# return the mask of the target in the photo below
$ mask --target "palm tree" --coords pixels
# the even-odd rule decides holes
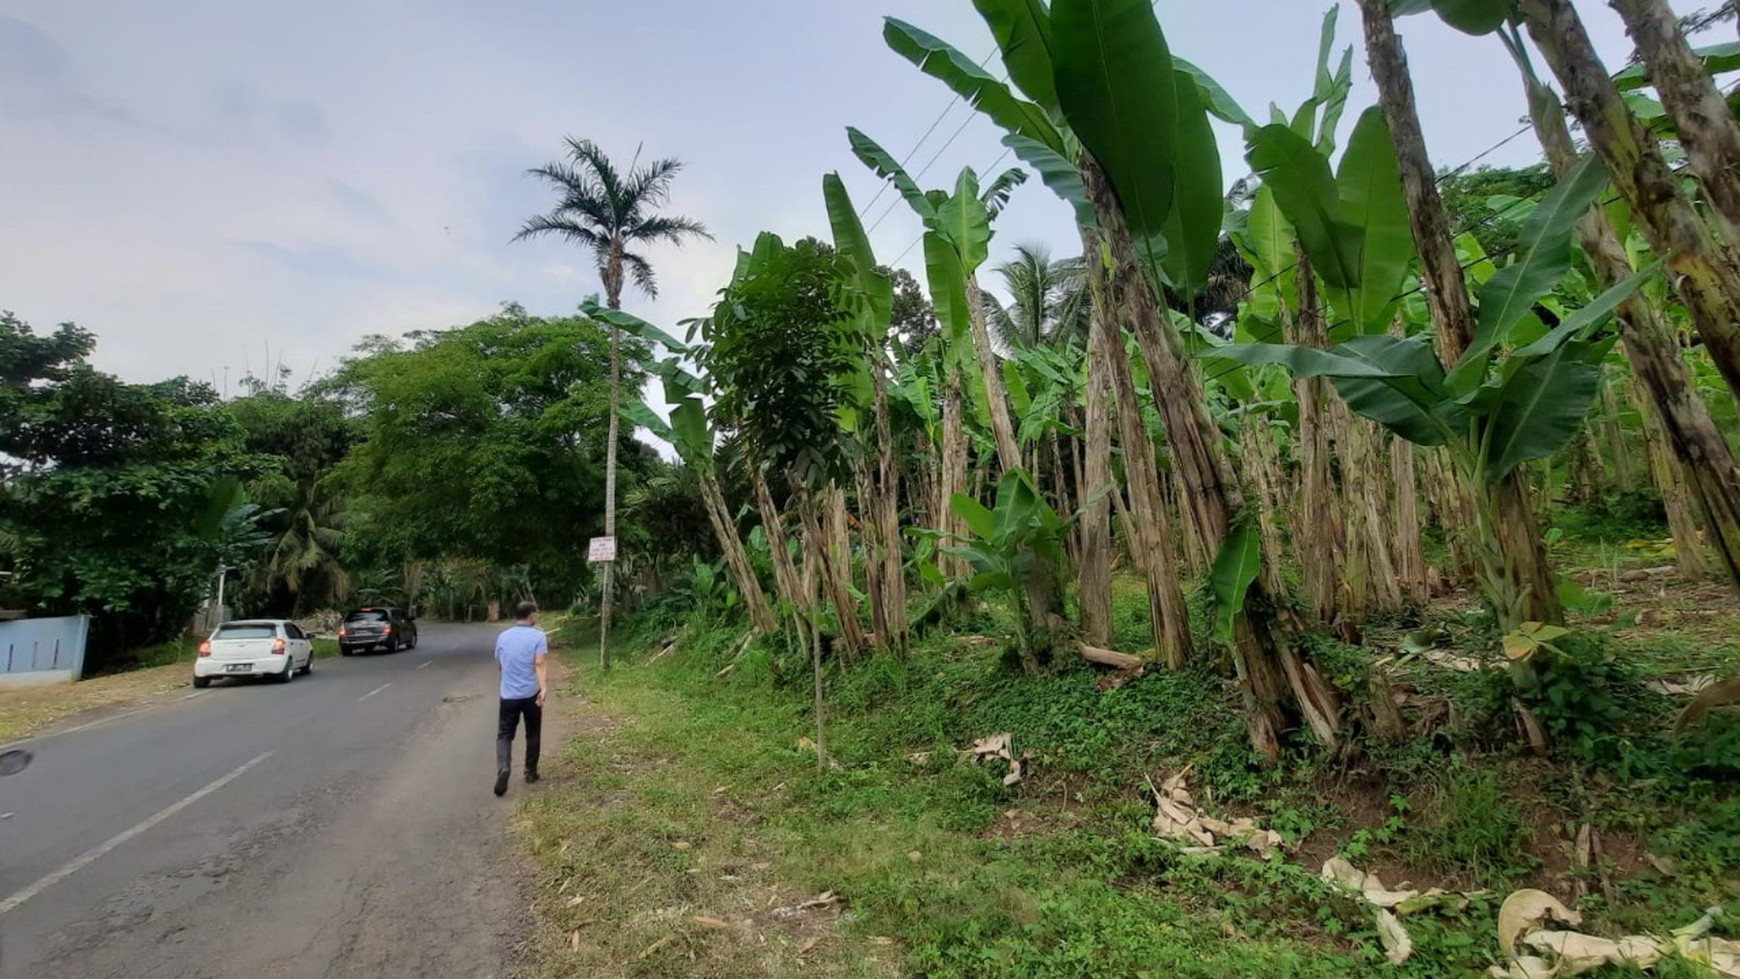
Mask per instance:
[[[345,510],[342,500],[323,479],[296,484],[284,509],[284,525],[262,560],[252,568],[251,583],[261,594],[270,595],[280,589],[293,596],[293,615],[307,608],[307,601],[330,602],[344,597],[352,589],[349,576],[338,555],[344,539]]]
[[[1076,337],[1085,339],[1090,308],[1084,260],[1080,257],[1053,261],[1047,246],[1041,243],[1024,243],[1016,246],[1016,257],[995,268],[1012,300],[1007,307],[988,292],[984,296],[987,323],[1000,346],[1007,352],[1042,344],[1063,344]]]
[[[633,249],[663,241],[680,246],[689,237],[712,238],[702,223],[685,217],[660,215],[655,210],[668,201],[670,184],[684,164],[675,159],[662,159],[621,172],[596,143],[571,137],[567,139],[568,159],[528,171],[554,185],[559,201],[549,213],[529,218],[513,240],[553,234],[585,247],[594,254],[609,308],[619,310],[626,273],[649,298],[657,295],[655,274],[649,259]],[[620,327],[610,324],[611,362],[606,468],[605,536],[614,536],[620,392]],[[601,662],[608,667],[608,634],[611,611],[613,564],[605,563],[600,623]]]

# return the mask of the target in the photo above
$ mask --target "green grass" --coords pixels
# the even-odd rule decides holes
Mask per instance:
[[[1414,664],[1397,679],[1451,710],[1429,733],[1389,746],[1354,737],[1355,753],[1330,758],[1296,746],[1281,766],[1266,769],[1249,751],[1227,677],[1209,656],[1185,672],[1154,671],[1107,690],[1092,667],[1068,661],[1033,679],[1011,669],[1002,612],[967,608],[955,633],[924,636],[907,660],[881,655],[829,673],[827,747],[837,766],[817,771],[806,656],[779,643],[754,647],[730,664],[742,626],[684,627],[676,615],[622,629],[618,669],[599,677],[586,653],[577,734],[550,789],[527,808],[524,832],[546,871],[539,907],[556,932],[544,955],[544,975],[1307,976],[1437,976],[1475,973],[1496,959],[1493,924],[1501,897],[1516,886],[1540,886],[1568,899],[1580,877],[1587,928],[1597,933],[1666,932],[1720,903],[1739,914],[1740,725],[1724,717],[1685,740],[1665,734],[1672,704],[1638,684],[1667,660],[1630,661],[1622,638],[1597,630],[1576,641],[1567,669],[1531,702],[1562,743],[1550,761],[1519,753],[1506,688],[1490,679]],[[1189,767],[1191,788],[1212,812],[1264,818],[1296,848],[1284,859],[1194,858],[1153,837],[1147,780]],[[1323,858],[1340,852],[1394,884],[1490,890],[1463,910],[1408,917],[1417,954],[1400,969],[1384,961],[1369,911],[1316,878]],[[1356,709],[1377,657],[1412,621],[1369,632],[1367,648],[1313,638],[1313,657]],[[1006,788],[1001,767],[960,760],[957,749],[1002,731],[1029,757],[1029,777]],[[1611,900],[1594,874],[1568,874],[1562,852],[1583,821],[1607,841]],[[1115,611],[1120,648],[1140,649],[1146,629],[1143,591],[1120,580]],[[1492,643],[1489,624],[1432,611],[1458,649]],[[766,912],[831,890],[847,912],[781,919]],[[634,661],[675,636],[676,648],[648,665]],[[1647,852],[1673,871],[1665,875],[1644,861]]]

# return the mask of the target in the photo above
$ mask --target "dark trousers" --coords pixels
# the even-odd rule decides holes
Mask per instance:
[[[498,734],[496,749],[498,772],[511,772],[512,744],[520,719],[524,718],[526,735],[525,772],[537,773],[540,749],[542,711],[535,696],[521,699],[500,699]]]

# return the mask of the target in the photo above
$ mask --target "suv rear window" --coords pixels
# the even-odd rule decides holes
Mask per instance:
[[[363,610],[352,613],[346,617],[345,622],[384,622],[390,620],[387,610]]]
[[[222,626],[215,631],[212,637],[215,640],[269,639],[278,637],[276,627],[269,625],[235,625],[233,626]]]

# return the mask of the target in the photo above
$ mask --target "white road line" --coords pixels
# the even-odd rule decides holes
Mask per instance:
[[[0,750],[5,750],[54,737],[76,733],[87,730],[145,712],[153,708],[154,704],[146,704],[130,710],[84,723],[70,728],[52,731],[26,738],[0,746]]]
[[[247,762],[224,776],[92,849],[0,902],[0,916],[10,912],[36,896],[41,892],[80,870],[207,796],[221,789],[270,757],[273,752],[266,752]]]
[[[433,660],[429,660],[422,663],[416,669],[423,669],[433,664]]]
[[[359,698],[359,702],[364,701],[378,694],[391,686],[391,683],[386,683]]]

